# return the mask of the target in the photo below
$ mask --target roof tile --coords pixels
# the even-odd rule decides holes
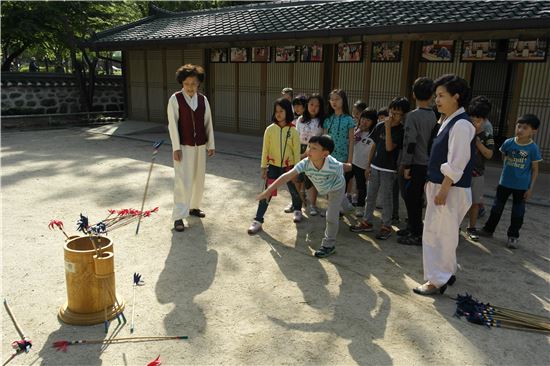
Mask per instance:
[[[433,25],[435,32],[440,25],[465,22],[481,24],[489,21],[547,19],[550,25],[550,1],[519,1],[414,1],[406,2],[392,1],[336,1],[326,2],[263,4],[234,7],[197,12],[171,13],[164,12],[121,28],[99,33],[92,43],[96,45],[135,42],[150,40],[174,39],[199,42],[203,39],[222,36],[231,38],[236,41],[250,39],[251,34],[260,39],[264,36],[285,32],[294,32],[298,37],[300,32],[319,31],[319,36],[326,34],[326,30],[344,30],[350,28],[356,29],[357,34],[368,34],[383,26],[391,32],[401,26]]]

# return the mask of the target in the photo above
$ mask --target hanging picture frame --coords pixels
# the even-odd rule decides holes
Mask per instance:
[[[304,45],[300,46],[300,62],[323,62],[323,45],[314,44],[312,45]]]
[[[296,62],[296,46],[280,46],[275,48],[275,62],[280,63],[289,63]]]
[[[379,42],[372,42],[371,62],[400,62],[401,56],[402,42],[398,41],[381,41]]]
[[[362,62],[363,47],[362,42],[344,43],[345,42],[337,44],[337,51],[336,55],[337,59],[337,62]]]
[[[422,43],[421,54],[420,61],[425,62],[452,62],[454,58],[454,54],[455,40],[423,40]]]
[[[546,61],[548,43],[546,39],[523,40],[515,39],[509,39],[508,45],[507,56],[507,61],[535,62],[542,62]]]
[[[228,52],[227,48],[212,48],[214,49],[210,49],[210,62],[213,63],[226,63],[228,60]]]
[[[251,50],[251,62],[254,63],[267,63],[271,62],[271,48],[269,47],[252,47]]]
[[[497,41],[493,40],[462,40],[461,61],[464,62],[495,61],[497,52]]]
[[[242,48],[232,47],[230,53],[230,62],[235,63],[244,63],[248,62],[248,52],[247,48]]]

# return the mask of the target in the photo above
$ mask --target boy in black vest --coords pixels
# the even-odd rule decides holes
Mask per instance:
[[[205,217],[205,213],[200,208],[204,189],[206,154],[211,157],[215,154],[213,127],[210,107],[207,98],[198,92],[199,85],[204,79],[204,69],[200,66],[186,63],[176,71],[177,82],[182,85],[182,90],[175,93],[170,97],[167,108],[168,120],[168,127],[172,145],[175,173],[173,218],[175,231],[184,231],[183,219],[191,215],[199,217]]]

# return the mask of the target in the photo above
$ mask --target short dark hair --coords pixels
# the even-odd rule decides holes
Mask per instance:
[[[329,98],[330,100],[330,95],[335,94],[339,95],[342,99],[343,101],[343,105],[342,110],[344,115],[345,114],[350,115],[348,100],[347,95],[345,91],[341,89],[333,89],[329,94]],[[331,106],[329,101],[327,111],[327,115],[329,116],[335,113],[334,109]]]
[[[532,114],[525,114],[518,118],[518,119],[516,123],[519,124],[526,124],[528,125],[533,129],[537,131],[540,125],[540,121],[536,115]]]
[[[309,123],[313,117],[310,114],[308,110],[307,106],[312,99],[317,99],[319,103],[319,110],[318,115],[314,118],[318,118],[319,123],[319,127],[322,127],[323,120],[325,115],[324,110],[324,100],[322,96],[320,94],[314,93],[307,98],[305,111],[304,112],[302,121],[305,123]]]
[[[305,96],[301,95],[294,98],[293,98],[292,102],[291,102],[293,106],[298,104],[303,106],[305,107],[307,103],[307,100]]]
[[[358,100],[354,103],[354,107],[360,111],[360,112],[364,111],[367,107],[367,103],[362,100]]]
[[[379,110],[378,109],[377,116],[379,118],[381,117],[379,116],[384,116],[388,117],[389,116],[389,112],[387,108],[383,108]]]
[[[309,143],[318,143],[323,149],[324,150],[329,151],[331,154],[334,150],[334,142],[331,136],[324,134],[326,135],[316,136],[312,136],[309,141]]]
[[[281,108],[285,110],[285,117],[287,124],[291,123],[292,122],[294,118],[291,102],[289,101],[285,98],[281,97],[281,98],[276,99],[273,106],[273,112],[271,120],[272,122],[277,123],[275,116],[276,107],[277,105],[281,107]]]
[[[376,122],[378,117],[378,113],[377,113],[376,109],[372,108],[369,107],[362,111],[360,115],[360,118],[364,118],[369,119]]]
[[[453,74],[447,74],[440,77],[434,81],[434,85],[433,90],[435,92],[438,86],[442,86],[452,95],[458,94],[459,96],[458,103],[459,107],[466,107],[470,101],[471,95],[471,90],[467,81]]]
[[[399,110],[405,114],[409,112],[410,110],[410,104],[407,98],[403,97],[395,97],[390,103],[388,107],[388,109],[395,109]]]
[[[487,118],[491,110],[491,103],[486,96],[481,95],[475,97],[471,100],[467,110],[468,115],[472,117]]]
[[[432,79],[427,77],[419,77],[414,81],[412,89],[414,96],[417,100],[425,101],[430,99],[433,95],[433,87],[434,83]]]
[[[176,78],[177,82],[181,85],[186,78],[191,77],[197,77],[198,81],[203,83],[205,74],[203,67],[198,65],[190,64],[185,64],[176,70]]]

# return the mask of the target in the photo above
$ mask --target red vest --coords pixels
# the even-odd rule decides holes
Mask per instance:
[[[201,94],[197,94],[198,105],[195,111],[193,111],[186,101],[181,91],[176,96],[179,107],[179,116],[178,127],[180,142],[181,145],[196,146],[205,145],[207,140],[206,137],[206,132],[204,123],[205,107],[205,97]]]

